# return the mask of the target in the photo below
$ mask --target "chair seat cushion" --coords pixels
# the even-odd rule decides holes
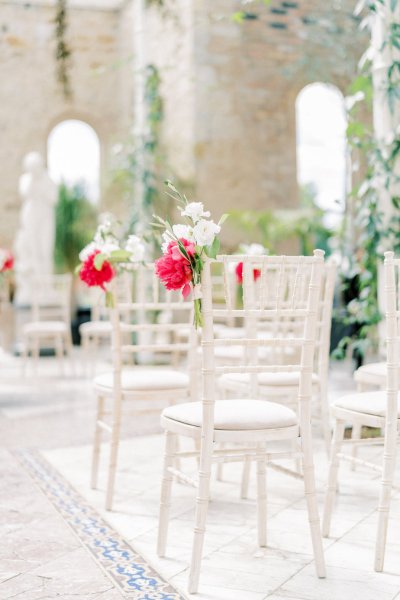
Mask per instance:
[[[242,399],[240,400],[223,400],[215,402],[215,418],[214,425],[216,430],[242,431],[245,430],[260,430],[282,428],[293,426],[297,424],[297,418],[295,412],[283,405],[267,401]],[[163,417],[188,425],[196,427],[200,427],[202,422],[202,402],[188,402],[167,407],[163,412]]]
[[[342,397],[335,401],[332,406],[355,412],[381,417],[384,417],[386,413],[387,401],[387,396],[385,391],[376,391],[374,392],[366,392],[350,394]],[[400,394],[398,400],[398,414],[400,417]]]
[[[354,377],[356,381],[365,377],[372,377],[385,378],[387,371],[386,362],[379,362],[373,363],[366,364],[358,368],[354,373]]]
[[[281,387],[292,386],[294,387],[299,385],[300,377],[300,371],[292,371],[294,372],[260,373],[258,375],[258,383],[262,386]],[[219,380],[222,385],[229,384],[248,385],[250,382],[250,373],[229,373],[221,376]],[[312,376],[312,383],[317,384],[319,380],[318,375],[314,374]]]
[[[112,326],[110,321],[102,321],[89,321],[81,324],[79,328],[81,335],[88,334],[86,335],[97,334],[110,335],[112,331]]]
[[[36,322],[30,322],[23,326],[23,333],[28,334],[42,334],[46,335],[67,333],[68,327],[66,323],[62,321],[38,321]]]
[[[181,389],[189,387],[189,376],[179,371],[155,368],[146,369],[134,368],[123,370],[121,380],[123,390],[133,391],[138,390],[158,390]],[[94,380],[95,387],[111,390],[113,386],[113,373],[109,372],[97,376]]]

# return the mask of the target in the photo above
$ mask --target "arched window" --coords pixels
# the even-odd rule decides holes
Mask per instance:
[[[306,86],[299,94],[296,103],[297,155],[297,174],[299,185],[311,187],[315,192],[316,203],[326,212],[326,225],[333,225],[339,221],[344,211],[347,185],[346,130],[347,125],[343,94],[334,86],[320,83],[314,83]]]
[[[80,120],[66,120],[57,124],[49,134],[47,146],[49,174],[56,183],[64,182],[68,185],[80,184],[84,186],[87,198],[94,203],[99,202],[100,186],[100,145],[98,136],[92,127]]]

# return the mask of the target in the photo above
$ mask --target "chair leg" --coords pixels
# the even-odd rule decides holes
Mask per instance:
[[[106,504],[105,506],[106,510],[112,510],[115,483],[116,471],[120,438],[120,419],[118,419],[113,422],[111,436],[110,458],[109,461],[108,476],[106,496]]]
[[[331,452],[327,488],[325,497],[323,517],[322,528],[322,533],[324,537],[329,537],[331,518],[335,495],[336,494],[339,463],[339,459],[337,455],[339,452],[343,441],[345,425],[344,421],[336,420],[335,423],[331,447]]]
[[[203,550],[205,529],[208,509],[210,490],[211,464],[212,444],[208,444],[202,439],[199,473],[199,481],[198,492],[196,500],[194,537],[193,541],[191,562],[190,566],[188,588],[189,593],[196,593],[198,589]]]
[[[171,500],[171,495],[173,479],[173,475],[169,472],[169,468],[174,466],[177,438],[176,434],[166,431],[166,437],[162,484],[161,489],[161,494],[159,514],[158,543],[157,541],[157,554],[161,557],[165,556],[167,541]]]
[[[320,398],[320,412],[322,428],[322,431],[325,443],[327,455],[329,456],[331,443],[331,428],[329,406],[328,393],[327,386],[323,385],[320,389],[319,400]]]
[[[56,356],[59,362],[60,368],[60,373],[61,375],[65,375],[64,364],[64,358],[63,353],[64,355],[63,341],[61,336],[57,336],[55,340],[55,342]]]
[[[353,424],[352,431],[352,440],[358,440],[362,437],[361,436],[362,425],[358,423],[357,424]],[[357,458],[358,452],[358,448],[357,444],[353,444],[351,449],[352,453],[352,458]],[[351,464],[351,470],[354,471],[356,470],[356,464],[354,460]]]
[[[247,456],[243,464],[242,474],[241,487],[240,495],[241,499],[248,499],[249,483],[251,470],[251,466],[252,462]]]
[[[257,457],[257,513],[258,535],[258,545],[261,547],[266,547],[267,543],[266,520],[267,522],[267,505],[266,482],[266,464],[265,449],[261,444],[256,451],[262,455]]]
[[[216,473],[216,477],[217,481],[223,481],[223,468],[224,464],[222,462],[218,462],[217,465]],[[225,443],[221,442],[220,445],[219,443],[220,449],[222,449],[225,447]]]
[[[38,371],[39,360],[40,354],[40,343],[38,338],[37,338],[33,340],[32,351],[33,356],[34,368],[35,375],[37,375]]]
[[[102,438],[102,429],[99,425],[99,421],[103,418],[104,412],[104,397],[99,396],[97,400],[97,411],[95,429],[93,449],[92,457],[91,480],[91,488],[94,489],[97,487],[98,479],[98,475],[100,455],[101,446]]]
[[[306,427],[302,426],[302,435],[301,439],[302,449],[302,462],[304,478],[304,484],[307,507],[314,557],[317,575],[320,578],[326,578],[326,573],[324,555],[318,508],[315,484],[315,478],[312,449],[311,424],[309,420]]]
[[[375,571],[380,572],[383,570],[387,532],[389,517],[390,506],[396,460],[397,417],[392,420],[387,419],[385,430],[385,436],[383,460],[383,468],[378,510],[378,521],[375,550]]]

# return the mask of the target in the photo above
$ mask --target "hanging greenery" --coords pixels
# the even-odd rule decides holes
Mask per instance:
[[[140,138],[133,136],[123,144],[119,144],[114,147],[114,158],[113,181],[119,185],[127,204],[133,207],[131,219],[131,230],[135,227],[144,211],[150,217],[154,211],[154,206],[161,193],[159,187],[163,177],[160,173],[163,157],[160,138],[161,128],[163,117],[163,102],[160,92],[161,79],[157,68],[153,65],[147,65],[144,94],[146,121],[145,132]],[[138,176],[142,177],[144,190],[143,197],[143,206],[137,206],[134,196],[135,182]],[[139,169],[138,156],[142,161]]]
[[[69,272],[73,273],[79,261],[79,253],[83,247],[87,245],[92,239],[96,226],[96,211],[94,207],[86,197],[84,187],[80,185],[68,186],[63,183],[59,187],[58,200],[55,213],[56,225],[55,246],[54,259],[57,272]]]
[[[71,51],[66,40],[66,34],[68,26],[67,13],[67,0],[57,0],[55,23],[56,51],[55,55],[56,59],[56,76],[62,90],[64,97],[67,99],[71,98],[72,92],[69,73],[71,60]]]
[[[368,350],[376,350],[378,342],[377,325],[381,319],[378,300],[378,266],[381,261],[384,249],[393,249],[397,254],[400,250],[400,199],[397,192],[400,179],[396,172],[396,163],[400,156],[400,131],[396,128],[384,139],[378,139],[371,123],[366,122],[365,113],[371,114],[373,91],[373,49],[372,44],[360,64],[360,74],[353,83],[350,90],[347,136],[350,147],[364,159],[365,177],[361,184],[355,187],[351,195],[355,210],[356,243],[355,250],[349,257],[349,268],[343,279],[343,291],[345,296],[352,292],[344,320],[346,324],[351,326],[352,334],[344,337],[333,355],[338,358],[343,358],[349,348],[358,362],[362,362]],[[391,21],[379,52],[386,50],[386,56],[391,57],[384,74],[382,83],[388,107],[392,116],[397,109],[400,98],[400,61],[396,59],[396,53],[400,48],[400,26],[395,20],[396,0],[391,0],[390,4],[379,0],[362,0],[357,9],[367,12],[363,24],[371,25],[377,12],[381,10],[388,11],[387,16]],[[388,227],[381,209],[383,195],[388,195],[393,211],[393,216]]]

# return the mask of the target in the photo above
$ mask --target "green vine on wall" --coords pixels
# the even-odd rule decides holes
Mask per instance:
[[[68,28],[67,11],[67,0],[57,0],[56,15],[54,20],[55,24],[56,50],[55,56],[56,58],[56,74],[57,80],[61,87],[64,96],[67,100],[72,96],[72,92],[69,75],[71,58],[71,51],[66,40],[66,33]]]
[[[350,108],[348,112],[349,124],[347,130],[347,137],[350,147],[364,158],[365,177],[362,183],[354,189],[351,196],[355,205],[357,217],[355,223],[358,236],[355,251],[351,257],[350,270],[345,286],[344,295],[349,287],[354,286],[354,298],[348,303],[345,321],[352,329],[352,333],[341,340],[334,356],[343,358],[348,348],[352,349],[353,354],[361,362],[369,349],[377,350],[377,325],[381,319],[378,300],[378,266],[382,259],[383,250],[387,248],[394,249],[397,254],[400,250],[400,199],[395,190],[400,180],[395,171],[397,159],[400,155],[400,132],[396,129],[384,140],[378,139],[372,127],[365,123],[365,111],[371,112],[373,93],[373,64],[370,52],[366,52],[367,59],[361,62],[360,73],[351,86]],[[393,114],[400,99],[400,62],[393,59],[386,70],[383,83],[383,88],[390,112]],[[397,0],[391,0],[390,5],[385,5],[390,12],[393,20],[387,30],[387,34],[379,51],[386,50],[389,56],[395,57],[394,49],[400,50],[400,25],[394,21]],[[362,0],[357,9],[367,11],[366,23],[371,23],[371,19],[383,5],[382,0]],[[393,208],[393,217],[389,225],[385,224],[382,209],[382,195],[390,195],[390,202]]]
[[[163,158],[161,144],[161,128],[164,114],[162,98],[160,94],[161,79],[157,68],[153,65],[147,65],[145,78],[144,93],[146,120],[145,130],[142,136],[132,136],[123,144],[119,144],[114,148],[115,158],[115,165],[113,171],[113,179],[120,187],[126,203],[132,207],[130,228],[133,230],[143,216],[143,212],[150,217],[154,211],[154,206],[160,195],[159,183],[163,178],[160,174]],[[134,197],[135,183],[138,177],[142,178],[144,191],[141,206],[137,205],[139,200]]]

